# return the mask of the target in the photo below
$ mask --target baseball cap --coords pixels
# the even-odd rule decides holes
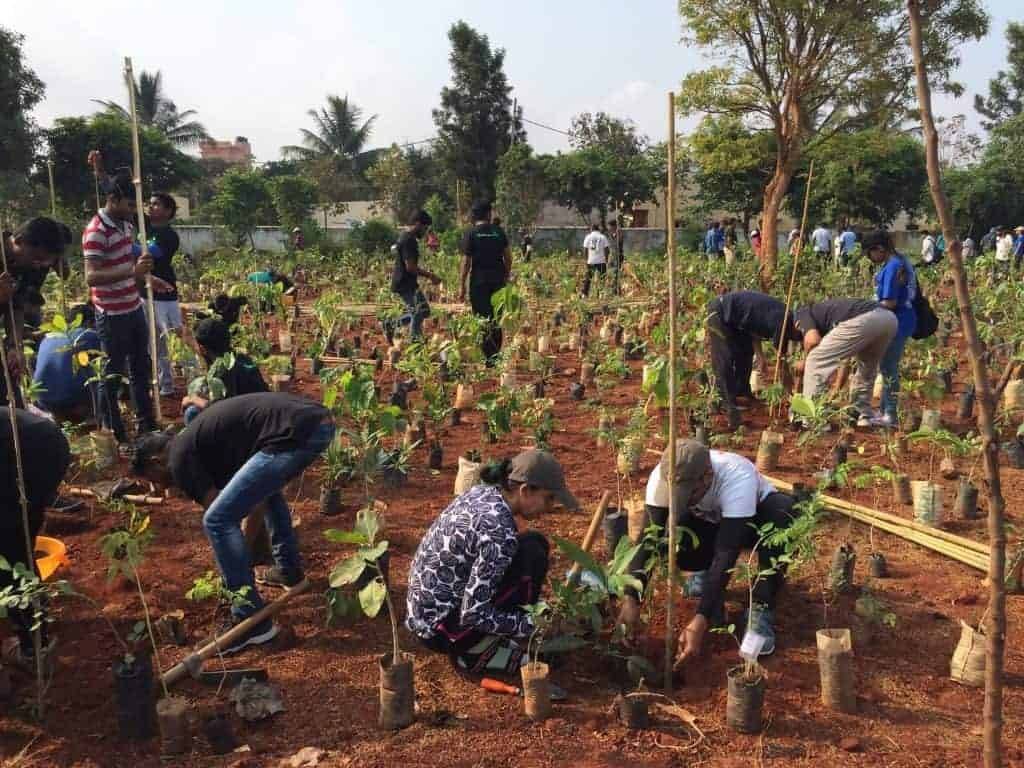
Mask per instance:
[[[558,461],[548,452],[537,449],[531,449],[522,452],[512,459],[510,471],[508,476],[510,480],[523,483],[555,493],[557,501],[568,510],[573,511],[579,509],[579,503],[566,486],[564,472]]]
[[[676,443],[674,482],[674,491],[676,495],[677,507],[686,507],[694,489],[710,465],[710,453],[708,448],[698,441],[691,439],[679,439]],[[669,474],[670,460],[669,449],[665,448],[659,466],[662,485],[667,485]]]

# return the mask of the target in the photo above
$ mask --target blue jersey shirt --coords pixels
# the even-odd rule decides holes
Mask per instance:
[[[100,342],[95,330],[79,328],[66,333],[48,333],[39,344],[33,382],[44,389],[37,398],[39,405],[46,410],[70,407],[85,401],[88,396],[86,381],[93,375],[89,366],[79,366],[76,374],[72,359],[73,353],[89,350],[100,350]]]
[[[913,308],[913,303],[917,293],[917,281],[915,272],[907,259],[898,253],[894,253],[885,264],[875,275],[876,297],[878,301],[891,300],[896,302],[895,312],[898,322],[897,334],[902,337],[910,337],[916,329],[916,314]]]
[[[847,230],[840,235],[842,253],[849,255],[852,254],[856,245],[856,235],[853,231]]]

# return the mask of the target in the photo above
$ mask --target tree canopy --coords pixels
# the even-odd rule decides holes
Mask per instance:
[[[194,119],[197,113],[193,110],[179,112],[175,102],[166,96],[163,89],[162,74],[159,70],[152,73],[142,70],[134,84],[137,115],[140,125],[155,128],[165,135],[171,143],[177,146],[189,146],[209,137],[203,125]],[[128,110],[116,101],[93,100],[112,114],[129,122],[131,118]]]
[[[257,226],[275,219],[274,203],[269,184],[260,170],[235,167],[226,172],[220,179],[217,193],[209,204],[209,208],[215,220],[226,228],[235,236],[237,245],[248,237],[254,248],[253,234]]]
[[[1008,70],[1000,70],[995,78],[990,80],[987,98],[976,93],[974,103],[976,111],[986,118],[982,123],[986,129],[991,130],[1002,121],[1024,112],[1024,22],[1009,22],[1006,29]]]
[[[22,197],[27,192],[29,185],[29,173],[35,163],[38,128],[29,113],[37,105],[44,95],[45,87],[34,71],[25,65],[22,50],[23,36],[0,26],[0,194],[6,200]]]
[[[404,224],[422,204],[423,198],[421,185],[409,160],[398,146],[393,144],[391,148],[380,155],[375,164],[368,170],[367,177],[376,189],[378,197],[392,214],[397,222]]]
[[[513,141],[525,141],[520,109],[513,110],[511,91],[504,70],[505,50],[500,48],[493,49],[487,36],[479,33],[462,20],[450,27],[448,36],[452,49],[449,57],[452,73],[451,84],[442,88],[440,106],[432,112],[438,131],[435,153],[453,183],[457,178],[467,183],[472,197],[479,199],[494,200],[498,158],[504,154]]]
[[[539,215],[547,187],[544,176],[544,165],[533,153],[529,145],[525,143],[515,143],[499,158],[495,203],[507,231],[514,234],[533,225]]]

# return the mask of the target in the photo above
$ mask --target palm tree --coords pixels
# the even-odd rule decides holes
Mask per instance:
[[[282,146],[282,153],[285,157],[309,162],[330,159],[339,170],[346,166],[358,175],[373,163],[378,151],[364,151],[372,130],[377,114],[362,122],[363,109],[349,102],[347,95],[343,98],[335,95],[327,95],[327,107],[320,110],[312,109],[307,112],[314,122],[315,130],[301,129],[302,146]]]
[[[209,137],[203,125],[197,121],[190,119],[197,114],[193,109],[179,112],[174,102],[165,96],[162,87],[162,74],[158,69],[154,74],[142,70],[134,87],[138,120],[143,125],[157,128],[174,144],[180,146],[189,146]],[[129,111],[114,101],[93,100],[110,112],[130,121]]]

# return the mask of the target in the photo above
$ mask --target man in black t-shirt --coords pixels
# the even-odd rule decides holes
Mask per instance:
[[[210,404],[185,430],[173,437],[163,432],[146,436],[137,444],[133,471],[162,486],[176,486],[205,507],[203,522],[226,588],[234,592],[245,589],[248,605],[232,607],[231,624],[220,628],[218,635],[262,608],[263,602],[258,592],[241,523],[250,513],[263,514],[270,535],[275,565],[260,575],[259,583],[287,587],[297,586],[304,578],[290,511],[281,490],[293,478],[299,476],[331,443],[335,430],[329,411],[314,401],[285,393],[262,393],[237,396]],[[269,618],[223,651],[229,653],[270,641],[279,631]]]
[[[851,381],[854,404],[860,418],[866,422],[877,417],[870,403],[871,387],[877,374],[879,364],[890,342],[896,334],[898,325],[896,315],[876,302],[857,298],[842,298],[823,301],[798,310],[794,314],[795,327],[802,334],[804,348],[808,353],[804,363],[803,396],[809,399],[819,396],[827,387],[828,380],[844,359],[856,356],[857,362]]]
[[[488,365],[492,365],[501,349],[503,340],[501,329],[494,321],[493,294],[505,286],[510,275],[512,259],[508,240],[503,230],[491,222],[492,206],[490,202],[479,202],[473,206],[472,212],[474,223],[473,227],[465,232],[461,245],[463,259],[460,280],[460,301],[466,302],[468,284],[468,294],[474,314],[488,320],[482,339],[482,350]]]
[[[419,251],[418,240],[424,237],[432,223],[432,218],[427,212],[420,210],[412,218],[392,249],[394,256],[394,263],[392,275],[392,291],[401,297],[405,305],[406,311],[399,319],[399,325],[411,325],[411,335],[414,340],[421,337],[423,320],[430,316],[430,307],[418,284],[418,279],[421,275],[436,284],[442,282],[439,277],[419,266]],[[390,343],[394,328],[386,324],[385,331]]]
[[[734,291],[712,300],[708,305],[707,334],[717,386],[728,415],[730,429],[736,429],[740,423],[737,397],[754,397],[749,385],[755,353],[765,368],[761,350],[761,341],[768,338],[778,348],[783,341],[797,340],[801,337],[794,327],[792,316],[788,317],[783,330],[785,304],[776,298],[754,291]]]
[[[45,509],[52,501],[70,463],[70,450],[67,440],[59,427],[52,421],[21,410],[16,410],[26,494],[28,502],[29,538],[33,543],[45,519]],[[12,568],[18,562],[35,568],[35,558],[26,549],[26,544],[9,411],[7,407],[0,407],[0,549],[0,554]],[[4,658],[29,668],[35,659],[31,628],[34,623],[32,610],[8,609],[8,615],[16,631],[17,640],[4,648]],[[0,569],[0,591],[13,582],[11,570]],[[45,620],[41,625],[43,649],[49,651]]]
[[[232,367],[215,374],[224,383],[224,393],[220,400],[240,395],[267,392],[269,389],[257,365],[245,354],[232,352],[230,328],[224,321],[209,317],[195,327],[194,336],[208,369],[217,360],[231,355]],[[186,425],[190,424],[210,403],[218,398],[213,397],[212,392],[209,398],[196,394],[188,394],[182,399],[183,419]],[[212,368],[211,373],[218,369]]]
[[[153,276],[163,281],[171,290],[160,293],[154,291],[155,320],[158,334],[157,341],[158,375],[160,394],[166,396],[174,395],[174,381],[167,348],[167,335],[178,331],[183,326],[176,284],[176,276],[172,261],[180,246],[180,238],[169,222],[176,216],[177,204],[171,195],[158,192],[151,196],[148,207],[147,236],[151,243],[155,242],[157,250],[153,251]]]

